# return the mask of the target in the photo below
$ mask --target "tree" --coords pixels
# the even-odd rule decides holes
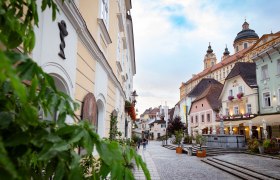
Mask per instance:
[[[175,131],[183,131],[185,129],[184,125],[181,120],[181,117],[178,116],[177,115],[174,119],[169,122],[168,127],[167,129],[170,134],[175,134]]]
[[[137,167],[141,166],[147,178],[151,179],[145,164],[137,153],[131,148],[127,146],[123,146],[115,142],[103,140],[94,132],[93,127],[86,121],[80,120],[79,124],[69,125],[64,122],[67,115],[76,118],[74,112],[78,106],[70,97],[62,92],[57,91],[52,77],[44,72],[28,55],[35,46],[35,35],[33,26],[38,24],[37,0],[1,0],[0,5],[0,115],[0,179],[104,179],[109,173],[112,179],[133,179],[133,175],[131,169],[131,160],[135,160]],[[58,10],[57,6],[53,0],[42,0],[41,10],[44,11],[47,7],[52,9],[54,20]],[[40,107],[47,114],[57,112],[57,119],[50,121],[40,120]],[[96,170],[92,157],[94,146],[99,154],[100,167]],[[77,151],[79,148],[84,149],[84,153],[78,155]],[[24,52],[15,51],[21,44]]]

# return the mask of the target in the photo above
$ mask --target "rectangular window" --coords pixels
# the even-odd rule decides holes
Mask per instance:
[[[278,59],[277,64],[277,73],[280,74],[280,59]]]
[[[251,104],[247,104],[247,113],[250,114],[252,113],[252,109]]]
[[[228,117],[229,115],[229,109],[227,107],[225,110],[225,113]]]
[[[241,92],[243,92],[243,87],[241,86],[238,87],[238,90],[239,94]]]
[[[161,128],[165,128],[167,126],[165,124],[161,124]]]
[[[233,90],[231,88],[229,91],[229,96],[233,96]]]
[[[238,106],[235,106],[234,109],[234,113],[235,115],[239,114],[239,110]]]
[[[246,43],[244,43],[244,48],[245,50],[248,46],[248,44]]]
[[[195,119],[196,123],[198,123],[198,116],[196,114]]]
[[[207,122],[210,122],[210,114],[207,114]]]
[[[191,123],[193,123],[193,116],[191,116]]]
[[[108,11],[109,13],[108,8],[109,1],[107,0],[101,0],[101,17],[103,20],[106,26],[108,27]]]
[[[269,66],[265,65],[261,67],[262,73],[262,79],[264,80],[268,78],[269,78],[268,73],[268,67]]]
[[[264,105],[263,103],[264,107],[270,107],[271,105],[271,103],[270,92],[265,92],[267,93],[263,93],[263,101]]]
[[[205,114],[201,115],[201,122],[204,122],[204,115]]]

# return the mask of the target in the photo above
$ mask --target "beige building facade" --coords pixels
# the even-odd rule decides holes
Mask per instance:
[[[124,109],[126,99],[132,103],[133,81],[133,77],[136,73],[135,56],[132,18],[130,12],[132,5],[130,0],[118,0],[114,1],[106,0],[75,0],[67,1],[63,4],[58,0],[56,2],[60,11],[55,22],[51,20],[51,11],[47,10],[39,15],[40,19],[40,28],[35,30],[37,39],[36,46],[33,53],[33,58],[38,59],[38,63],[43,69],[54,77],[56,85],[59,89],[72,97],[81,107],[76,111],[77,119],[67,119],[68,123],[73,123],[77,122],[81,119],[88,119],[96,128],[96,130],[101,137],[109,137],[110,117],[113,112],[118,121],[118,130],[122,132],[122,136],[129,138],[131,135],[131,120]]]

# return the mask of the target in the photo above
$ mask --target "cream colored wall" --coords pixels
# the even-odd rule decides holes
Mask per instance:
[[[96,60],[92,58],[87,49],[82,43],[79,39],[77,49],[77,58],[76,75],[75,90],[76,88],[75,95],[75,99],[80,105],[80,109],[78,109],[75,113],[76,115],[80,117],[81,113],[81,104],[86,94],[93,91],[95,85],[94,80],[95,82],[95,76]]]
[[[222,105],[222,109],[223,115],[227,115],[225,113],[225,108],[229,108],[229,114],[233,116],[234,112],[233,108],[236,106],[240,107],[239,108],[239,113],[245,114],[246,112],[247,114],[247,104],[251,104],[253,114],[257,114],[258,108],[258,103],[257,90],[249,87],[240,76],[235,77],[227,81],[225,86],[221,95]],[[244,87],[243,88],[244,95],[241,100],[237,99],[238,87],[240,86]],[[229,92],[230,89],[234,90],[233,91],[234,100],[230,101],[228,100]]]
[[[106,105],[106,115],[105,122],[106,120],[105,127],[105,136],[109,136],[110,122],[110,117],[111,113],[115,110],[116,92],[115,93],[116,89],[116,88],[113,83],[112,80],[110,80],[108,81],[107,92],[107,96],[106,100],[107,98]]]
[[[80,0],[79,3],[78,7],[80,12],[84,19],[87,25],[87,27],[93,38],[96,40],[98,39],[98,25],[97,20],[99,13],[99,0]]]

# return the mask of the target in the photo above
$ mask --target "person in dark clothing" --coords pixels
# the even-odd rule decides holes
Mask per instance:
[[[141,143],[141,139],[139,138],[137,142],[137,146],[139,150]]]
[[[146,141],[148,141],[144,138],[142,142],[143,144],[143,149],[146,149]]]

